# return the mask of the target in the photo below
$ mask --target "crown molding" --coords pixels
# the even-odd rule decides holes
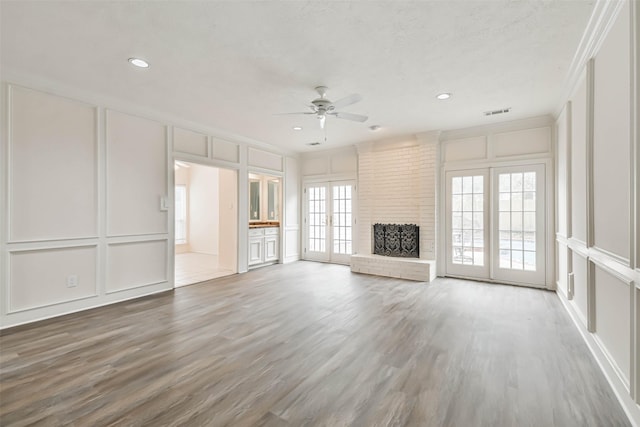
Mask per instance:
[[[597,0],[592,13],[572,61],[563,86],[564,90],[553,114],[556,119],[583,76],[584,70],[588,61],[596,55],[622,8],[627,0]]]

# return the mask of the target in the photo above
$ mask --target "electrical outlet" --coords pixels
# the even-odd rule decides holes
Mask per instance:
[[[67,287],[70,288],[77,287],[78,283],[78,276],[76,275],[68,275],[66,281]]]

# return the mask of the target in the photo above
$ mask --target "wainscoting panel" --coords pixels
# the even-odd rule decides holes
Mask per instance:
[[[628,52],[630,48],[629,25],[624,25],[620,22],[613,26],[597,55],[594,64],[593,164],[594,230],[594,245],[628,261],[630,254],[630,142],[630,128],[629,124],[630,110],[630,55],[620,55],[620,52]],[[620,20],[628,19],[628,5],[618,18]]]
[[[588,308],[587,263],[587,259],[577,252],[574,251],[572,259],[573,261],[571,270],[574,275],[574,293],[573,302],[575,305],[577,313],[580,317],[580,319],[585,327],[587,326]]]
[[[161,197],[168,198],[167,173],[167,151],[165,126],[158,122],[110,110],[107,114],[106,127],[107,141],[107,232],[109,236],[126,235],[138,235],[168,232],[168,212],[161,210]]]
[[[299,260],[301,256],[300,251],[300,229],[297,227],[287,227],[284,231],[284,246],[285,250],[284,257],[284,263],[291,262]]]
[[[520,131],[500,133],[495,134],[491,139],[491,147],[494,156],[498,158],[515,156],[529,154],[541,154],[551,152],[551,132],[549,127],[543,127],[541,128],[529,129]]]
[[[487,136],[478,136],[474,137],[452,140],[447,141],[444,148],[444,161],[449,162],[475,160],[483,160],[488,157],[487,146]]]
[[[556,243],[556,248],[557,264],[556,268],[557,280],[557,290],[561,292],[566,296],[567,295],[568,279],[569,267],[567,263],[568,251],[566,244],[558,241]]]
[[[9,313],[72,301],[97,295],[96,279],[97,275],[97,250],[96,245],[89,246],[18,251],[9,252]]]
[[[625,383],[629,387],[631,359],[630,361],[631,343],[631,323],[630,284],[625,282],[596,266],[595,285],[596,335],[602,342],[614,365],[621,375]]]
[[[107,251],[107,271],[106,292],[110,293],[138,287],[156,284],[167,281],[167,262],[168,240],[150,241],[109,244]]]
[[[95,237],[97,233],[97,151],[96,110],[93,106],[37,91],[16,86],[9,86],[11,118],[10,127],[9,201],[10,214],[9,219],[10,241],[50,240],[67,238]]]
[[[248,165],[264,169],[276,171],[283,171],[283,156],[262,150],[257,149],[250,147],[248,149]]]
[[[212,137],[212,158],[229,162],[234,163],[239,163],[239,148],[238,144],[233,143],[218,139]]]
[[[208,158],[209,152],[208,138],[206,135],[183,129],[174,126],[173,131],[173,148],[174,152],[190,154]]]
[[[586,77],[584,73],[571,100],[571,131],[572,133],[570,155],[570,172],[569,174],[571,183],[569,191],[571,198],[571,228],[568,236],[586,243],[586,236],[587,222],[586,218],[587,204],[586,196],[587,192],[586,173],[586,132],[587,100]]]

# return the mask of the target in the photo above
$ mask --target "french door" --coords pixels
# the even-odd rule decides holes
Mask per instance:
[[[341,181],[337,182],[310,183],[304,186],[305,197],[305,209],[304,218],[305,224],[304,249],[304,259],[345,264],[350,263],[350,257],[353,252],[354,227],[355,181]]]
[[[446,172],[446,270],[449,275],[537,286],[545,286],[545,192],[545,170],[542,164],[480,169]]]

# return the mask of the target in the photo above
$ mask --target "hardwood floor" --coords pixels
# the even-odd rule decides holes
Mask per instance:
[[[171,292],[67,316],[0,336],[0,425],[153,426],[576,426],[626,426],[630,424],[583,341],[553,292],[442,278],[427,284],[350,273],[348,267],[299,261],[288,265],[278,265],[179,289]]]

